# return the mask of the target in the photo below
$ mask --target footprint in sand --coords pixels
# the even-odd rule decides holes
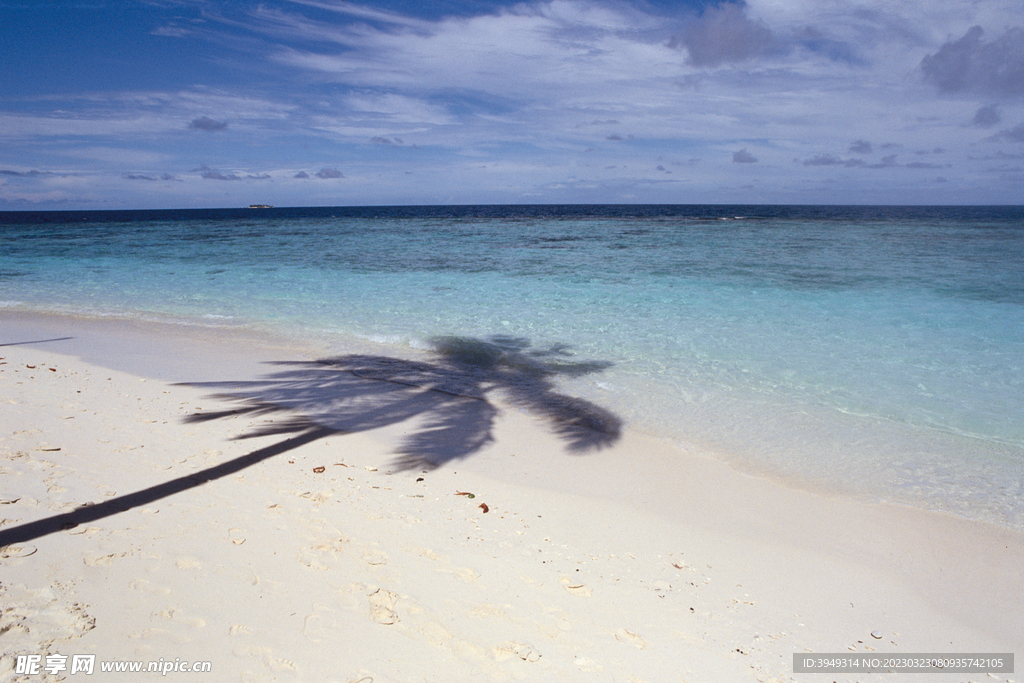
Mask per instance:
[[[356,582],[340,588],[332,594],[332,605],[334,609],[343,610],[354,613],[358,613],[362,612],[365,606],[365,600],[371,587],[360,582]]]
[[[327,553],[334,557],[344,550],[344,545],[348,540],[339,535],[337,539],[316,545],[313,549],[319,551]]]
[[[367,674],[363,671],[361,671],[353,678],[349,679],[348,683],[373,683],[374,679],[371,675]]]
[[[273,671],[276,672],[295,671],[297,668],[296,664],[290,660],[280,658],[268,657],[265,661],[266,665]]]
[[[0,549],[0,559],[12,559],[29,557],[37,552],[37,547],[33,545],[26,545],[22,546],[18,545],[11,545],[1,548]]]
[[[453,573],[454,577],[461,581],[468,583],[472,583],[479,579],[480,574],[474,570],[467,568],[455,568],[452,573]]]
[[[585,585],[580,583],[576,583],[567,577],[562,577],[560,581],[564,589],[572,595],[583,597],[591,597],[592,593],[591,589]]]
[[[233,649],[234,656],[246,656],[254,658],[263,662],[267,667],[276,672],[293,671],[296,669],[295,663],[289,660],[278,658],[273,656],[273,651],[269,648],[251,647],[239,646]]]
[[[436,561],[441,559],[441,556],[432,550],[427,548],[421,548],[416,551],[417,552],[428,559]]]
[[[457,647],[463,649],[470,644],[458,641],[453,642],[453,637],[451,633],[444,628],[441,624],[434,622],[427,622],[418,629],[419,633],[426,637],[431,643],[439,647]]]
[[[250,585],[255,586],[260,583],[260,578],[251,568],[247,567],[241,572],[241,577],[244,582]]]
[[[180,610],[169,609],[156,612],[158,616],[176,623],[185,625],[197,629],[205,627],[206,623],[204,619],[196,617],[186,617]]]
[[[589,658],[581,657],[574,660],[574,663],[579,670],[589,673],[594,673],[603,671],[603,666]]]
[[[320,561],[318,550],[307,548],[305,548],[298,552],[298,561],[303,565],[310,568],[322,571],[326,571],[330,569],[329,566]]]
[[[304,637],[313,642],[318,643],[322,642],[329,634],[328,629],[325,627],[323,619],[317,614],[310,614],[305,617],[302,633]]]
[[[111,564],[116,558],[125,556],[127,553],[119,554],[110,554],[101,556],[91,553],[83,556],[83,562],[88,566],[94,567],[97,566],[106,566]]]
[[[330,498],[333,494],[333,490],[322,490],[316,493],[310,492],[305,492],[299,495],[300,497],[308,499],[317,505],[321,504]]]
[[[185,556],[181,556],[176,559],[175,563],[178,569],[185,570],[198,570],[202,566],[199,560],[193,557]]]
[[[369,550],[363,553],[363,560],[370,565],[377,566],[386,565],[388,561],[388,558],[386,554],[377,550]]]
[[[65,594],[66,588],[58,583],[54,583],[49,586],[38,589],[31,589],[21,585],[0,585],[0,602],[4,607],[0,612],[0,632],[4,637],[5,650],[12,652],[23,647],[35,646],[40,643],[79,637],[95,628],[96,620],[86,612],[85,606],[71,600],[71,596]],[[20,636],[25,636],[30,640],[23,643],[18,641]]]
[[[475,617],[483,618],[488,617],[505,617],[507,614],[505,610],[500,606],[489,604],[481,604],[469,610],[469,615]]]
[[[499,645],[494,648],[494,657],[496,661],[505,661],[513,657],[517,657],[523,661],[532,662],[538,661],[542,655],[530,644],[510,641]]]
[[[638,649],[644,649],[647,647],[647,643],[642,637],[635,633],[624,628],[621,628],[615,632],[615,638],[619,641],[634,646]]]
[[[540,587],[544,585],[543,581],[535,578],[524,575],[520,575],[519,578],[525,583],[531,586],[536,587]]]
[[[399,619],[395,609],[398,599],[398,595],[384,589],[378,589],[369,595],[369,601],[371,612],[371,618],[378,623],[388,625],[392,625],[398,623]]]

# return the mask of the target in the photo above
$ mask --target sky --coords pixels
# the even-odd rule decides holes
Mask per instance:
[[[750,0],[744,3],[707,0],[448,0],[421,2],[402,0],[0,0],[0,210],[185,208],[189,207],[588,203],[749,204],[1024,204],[1024,4],[1019,0]]]

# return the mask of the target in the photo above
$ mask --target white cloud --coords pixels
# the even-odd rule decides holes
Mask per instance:
[[[366,92],[345,97],[343,103],[350,116],[396,124],[431,125],[447,125],[455,121],[445,107],[431,104],[422,99],[391,93],[380,93]]]
[[[371,21],[403,26],[410,28],[426,30],[430,26],[429,22],[412,18],[396,13],[377,9],[348,2],[328,2],[317,0],[289,0],[287,1],[297,5],[312,7]]]
[[[515,12],[466,18],[452,18],[404,31],[377,29],[363,25],[350,27],[343,35],[336,26],[324,27],[322,35],[343,44],[346,49],[330,52],[283,47],[273,57],[289,65],[321,72],[323,76],[359,86],[408,89],[415,91],[447,89],[491,93],[506,98],[539,98],[554,95],[583,96],[595,86],[623,79],[647,81],[674,65],[679,72],[681,60],[658,39],[638,39],[639,28],[653,29],[655,24],[649,17],[647,27],[637,27],[627,16],[579,3],[562,1],[518,8]]]

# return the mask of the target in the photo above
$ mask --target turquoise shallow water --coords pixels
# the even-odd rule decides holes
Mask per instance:
[[[389,352],[419,354],[439,335],[515,338],[532,349],[611,364],[602,371],[561,380],[560,389],[601,404],[635,427],[670,438],[686,449],[709,449],[743,467],[817,488],[897,501],[1024,529],[1024,210],[1018,208],[618,207],[459,207],[26,214],[0,214],[0,307],[19,310],[149,319],[188,325],[242,327],[282,334],[330,353],[357,339],[389,345]]]

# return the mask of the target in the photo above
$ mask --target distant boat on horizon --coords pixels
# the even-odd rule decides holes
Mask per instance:
[[[262,204],[252,204],[248,206],[251,209],[266,209],[273,208],[273,206],[272,205]]]

